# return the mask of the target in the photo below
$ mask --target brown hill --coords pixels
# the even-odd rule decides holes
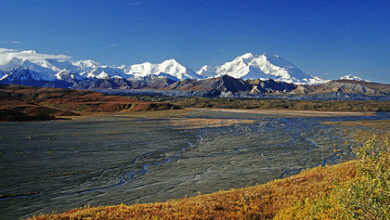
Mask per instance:
[[[169,86],[168,89],[176,90],[193,91],[210,91],[214,90],[218,92],[229,92],[229,91],[234,93],[240,91],[245,91],[249,89],[250,89],[250,87],[244,80],[238,79],[236,79],[226,75],[221,77],[215,78],[211,78],[203,80],[185,80],[174,83]]]
[[[13,121],[36,120],[51,120],[63,116],[84,115],[96,112],[110,112],[133,111],[140,111],[166,109],[174,108],[174,106],[168,103],[157,103],[141,101],[131,98],[118,96],[108,95],[101,93],[79,90],[51,88],[34,87],[15,85],[0,85],[0,121]]]
[[[306,86],[307,91],[311,93],[337,92],[348,93],[362,94],[371,96],[380,95],[390,95],[390,85],[386,84],[375,83],[363,81],[347,80],[334,80],[320,85],[310,86]]]

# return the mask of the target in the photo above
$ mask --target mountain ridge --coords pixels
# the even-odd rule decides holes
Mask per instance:
[[[225,75],[243,79],[270,79],[298,84],[315,84],[327,82],[317,77],[305,73],[288,61],[277,55],[272,55],[265,53],[260,55],[249,53],[244,54],[219,66],[204,65],[200,70],[195,71],[173,59],[168,59],[156,64],[146,62],[138,64],[115,66],[100,65],[99,63],[92,60],[84,60],[72,61],[70,56],[44,54],[31,50],[24,50],[20,51],[11,49],[0,48],[0,79],[9,78],[9,81],[18,80],[11,76],[14,69],[26,68],[33,72],[32,78],[36,80],[50,81],[61,80],[70,76],[75,79],[81,80],[91,78],[99,79],[118,78],[122,78],[127,80],[138,79],[149,76],[160,77],[167,77],[177,81],[188,79],[202,79],[218,77]]]
[[[330,99],[343,100],[365,100],[369,99],[380,100],[390,100],[390,85],[363,81],[345,80],[336,80],[317,85],[300,85],[267,79],[269,80],[254,79],[242,80],[226,75],[218,77],[203,79],[188,79],[176,81],[166,77],[156,77],[150,76],[139,79],[128,80],[121,78],[93,79],[92,78],[79,81],[70,77],[66,80],[46,81],[41,81],[28,78],[21,80],[7,81],[8,79],[0,81],[0,84],[18,84],[30,86],[36,86],[58,88],[65,88],[100,91],[111,94],[150,94],[174,96],[193,96],[216,97],[268,98],[307,99],[313,99],[326,100]],[[18,74],[25,76],[30,77],[28,69],[20,69]]]
[[[119,90],[118,93],[125,93],[129,91],[133,94],[140,93],[151,93],[181,96],[236,97],[270,98],[277,97],[281,98],[316,99],[390,99],[390,85],[371,83],[351,74],[345,76],[340,80],[328,81],[305,73],[288,61],[277,55],[270,55],[266,53],[259,55],[247,53],[236,58],[220,66],[212,66],[206,65],[196,72],[173,59],[166,60],[159,64],[154,64],[147,62],[125,66],[117,67],[102,65],[92,60],[86,60],[72,61],[69,56],[42,54],[32,50],[20,51],[0,48],[0,84],[18,84],[32,86],[108,91]]]

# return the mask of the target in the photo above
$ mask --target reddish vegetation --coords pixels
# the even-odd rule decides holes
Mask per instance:
[[[89,113],[102,112],[142,111],[151,110],[162,110],[175,108],[170,103],[157,103],[145,102],[126,97],[107,95],[101,93],[78,90],[50,88],[33,87],[14,85],[0,85],[0,121],[13,121],[36,120],[49,120],[64,116],[84,115]]]

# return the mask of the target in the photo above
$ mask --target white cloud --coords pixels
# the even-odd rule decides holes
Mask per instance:
[[[4,48],[0,48],[0,54],[4,53],[17,52],[17,50]]]
[[[18,50],[12,49],[0,48],[0,65],[7,63],[12,59],[15,58],[22,60],[22,61],[27,60],[34,63],[42,63],[49,59],[51,60],[64,61],[68,61],[72,58],[69,56],[60,54],[56,55],[54,55],[39,53],[37,51],[33,50]]]

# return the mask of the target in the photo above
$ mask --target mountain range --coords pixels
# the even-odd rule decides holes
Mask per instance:
[[[93,60],[86,60],[72,61],[69,56],[44,54],[31,50],[20,51],[0,48],[0,84],[16,84],[36,86],[96,90],[115,93],[153,93],[173,95],[197,96],[244,97],[262,97],[270,95],[274,97],[295,97],[302,98],[302,96],[317,99],[371,99],[390,99],[390,92],[389,85],[368,82],[356,76],[350,74],[343,77],[339,80],[324,80],[318,77],[305,73],[290,62],[277,55],[264,54],[258,55],[247,53],[219,66],[212,66],[206,65],[196,72],[173,59],[169,59],[157,64],[147,62],[139,64],[116,66],[101,65]]]
[[[327,82],[317,77],[305,73],[288,61],[277,55],[273,55],[265,53],[260,55],[249,53],[236,57],[234,60],[227,62],[220,66],[212,66],[206,65],[196,72],[173,59],[169,59],[157,64],[146,62],[139,64],[116,66],[118,67],[102,65],[92,60],[88,60],[72,61],[69,56],[43,54],[33,50],[26,50],[20,51],[4,48],[0,50],[0,80],[5,80],[12,81],[23,80],[50,81],[74,79],[75,80],[98,79],[121,78],[127,80],[140,79],[146,77],[166,77],[176,81],[187,79],[203,79],[227,75],[235,78],[246,79],[270,79],[297,84],[317,84]],[[25,70],[29,71],[27,76]]]

